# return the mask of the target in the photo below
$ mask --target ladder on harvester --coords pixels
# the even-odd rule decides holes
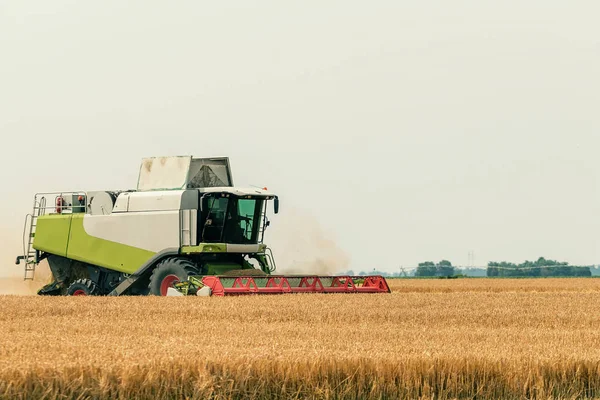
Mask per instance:
[[[33,280],[35,275],[35,270],[38,263],[38,252],[33,247],[38,217],[45,214],[46,204],[46,199],[44,196],[38,197],[36,196],[34,200],[33,212],[31,214],[27,214],[24,227],[23,236],[23,257],[18,257],[25,262],[24,276],[24,280]]]
[[[266,229],[270,224],[269,220],[266,217],[266,207],[263,207],[259,219],[260,223],[258,233],[260,243],[264,243],[264,234]],[[270,272],[274,272],[276,270],[276,266],[273,254],[271,249],[268,246],[265,250],[265,258]]]
[[[259,224],[258,237],[261,244],[264,240],[264,234],[266,229],[270,223],[269,223],[267,218],[266,217],[266,206],[265,204],[262,208],[261,213],[259,219]]]

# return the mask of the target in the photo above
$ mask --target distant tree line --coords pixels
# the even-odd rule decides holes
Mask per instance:
[[[549,277],[554,276],[558,277],[565,276],[574,276],[585,277],[592,276],[590,268],[586,266],[571,266],[566,262],[561,262],[540,257],[537,261],[526,261],[518,265],[510,262],[488,262],[487,276],[492,277]]]
[[[419,264],[415,271],[415,277],[430,277],[434,276],[441,277],[446,277],[453,276],[455,272],[453,267],[450,261],[446,260],[442,260],[436,264],[432,261],[428,261],[420,263]]]
[[[584,266],[571,266],[566,262],[560,262],[553,260],[549,260],[541,257],[536,261],[526,261],[520,264],[516,264],[508,262],[489,262],[487,267],[459,267],[453,266],[451,262],[447,260],[443,260],[437,263],[430,261],[419,263],[417,268],[403,268],[399,271],[392,272],[388,271],[382,271],[374,269],[370,271],[361,271],[356,274],[354,270],[342,271],[338,273],[341,275],[359,276],[372,275],[381,275],[387,277],[448,277],[452,276],[489,277],[550,277],[573,276],[587,277],[592,276],[600,276],[600,265]]]

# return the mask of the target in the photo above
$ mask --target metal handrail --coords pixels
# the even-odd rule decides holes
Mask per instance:
[[[43,195],[40,199],[39,205],[40,207],[38,216],[43,215],[45,215],[46,199],[45,195],[44,197]]]
[[[276,266],[272,250],[271,248],[267,247],[265,250],[265,256],[267,260],[267,263],[269,267],[269,270],[271,273],[275,271],[276,270]]]
[[[57,213],[73,214],[75,209],[80,213],[88,213],[88,197],[86,191],[75,191],[73,192],[61,192],[35,193],[32,212],[26,215],[23,231],[22,246],[23,244],[23,255],[16,258],[16,263],[19,264],[22,259],[25,263],[25,274],[24,279],[34,279],[35,267],[39,261],[38,256],[38,252],[33,247],[34,240],[37,224],[37,218],[46,214],[46,210],[51,210]],[[54,198],[54,204],[47,206],[47,197]],[[73,200],[81,196],[83,199],[83,204],[78,204]],[[58,198],[62,199],[59,206]],[[66,203],[64,206],[63,201]]]
[[[57,210],[57,204],[56,202],[58,198],[62,198],[67,201],[67,205],[63,206],[60,213],[73,213],[74,208],[81,210],[79,212],[88,213],[88,196],[86,191],[69,191],[67,192],[45,192],[35,193],[33,214],[38,216],[42,215],[46,215],[47,210]],[[81,195],[84,199],[84,203],[80,205],[69,203],[68,199]],[[53,198],[54,202],[48,206],[46,203],[48,198]]]
[[[25,257],[28,253],[28,251],[26,243],[27,231],[28,226],[31,227],[31,223],[28,223],[33,216],[32,214],[26,214],[26,217],[23,229],[22,243],[23,249],[23,254]],[[30,239],[28,237],[27,239],[27,243],[28,243]]]

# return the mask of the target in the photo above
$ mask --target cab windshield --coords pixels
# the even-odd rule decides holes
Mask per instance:
[[[261,221],[262,209],[264,200],[255,198],[219,197],[208,197],[204,199],[202,221],[204,221],[201,232],[203,232],[201,240],[205,242],[216,242],[236,244],[254,244],[258,243],[258,234]]]

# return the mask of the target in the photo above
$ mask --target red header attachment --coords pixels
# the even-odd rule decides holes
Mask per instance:
[[[210,288],[213,296],[218,296],[252,294],[274,294],[297,293],[392,293],[383,275],[377,275],[373,276],[253,276],[206,276],[202,277],[202,283]]]

